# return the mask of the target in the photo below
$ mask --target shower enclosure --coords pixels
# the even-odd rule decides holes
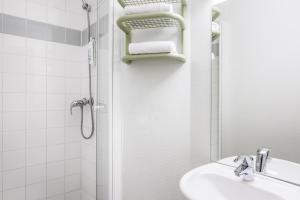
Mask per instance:
[[[112,182],[111,157],[112,104],[111,91],[111,47],[112,39],[109,24],[112,15],[110,11],[111,2],[107,0],[0,0],[0,169],[0,200],[107,200],[111,199]],[[90,43],[90,38],[95,38],[95,49],[92,64],[88,54]],[[70,103],[72,106],[72,116],[70,112]],[[90,21],[90,29],[87,22]]]

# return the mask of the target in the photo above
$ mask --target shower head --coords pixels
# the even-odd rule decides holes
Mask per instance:
[[[84,0],[82,0],[82,8],[88,12],[92,11],[91,10],[91,6]]]

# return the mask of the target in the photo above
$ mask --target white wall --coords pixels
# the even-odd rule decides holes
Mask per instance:
[[[191,142],[191,161],[192,167],[194,167],[210,162],[210,131],[211,109],[211,2],[210,0],[192,0],[191,3],[191,81]]]
[[[114,77],[118,79],[116,88],[119,92],[123,142],[122,155],[122,170],[123,200],[164,200],[168,199],[177,200],[184,199],[179,190],[179,181],[182,175],[194,166],[209,162],[210,104],[210,25],[211,17],[209,1],[202,1],[194,0],[188,7],[188,13],[186,20],[188,29],[186,36],[187,62],[183,64],[172,60],[151,60],[137,61],[127,66],[120,61],[124,46],[124,38],[119,29],[115,27],[115,36]],[[121,15],[120,6],[116,5],[115,9],[117,17]],[[169,37],[165,32],[161,37]]]
[[[256,149],[262,146],[268,147],[272,149],[272,156],[300,162],[299,155],[291,152],[299,149],[300,135],[299,137],[300,126],[298,122],[300,90],[299,87],[299,75],[300,71],[299,66],[300,60],[299,55],[300,44],[296,37],[300,32],[300,28],[296,25],[300,16],[298,9],[300,5],[299,1],[293,0],[287,2],[278,0],[253,0],[249,1],[243,0],[232,0],[222,6],[222,14],[221,16],[222,26],[222,118],[223,156],[255,153]]]

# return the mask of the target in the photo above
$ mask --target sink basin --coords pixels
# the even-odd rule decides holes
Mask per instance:
[[[188,199],[193,200],[266,200],[300,200],[300,188],[294,185],[279,181],[274,179],[259,175],[255,175],[255,180],[252,182],[243,182],[240,178],[235,176],[233,172],[235,168],[216,163],[212,163],[193,170],[184,175],[180,182],[180,188],[183,193]]]

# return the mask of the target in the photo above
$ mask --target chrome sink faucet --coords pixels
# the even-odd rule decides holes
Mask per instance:
[[[261,148],[257,150],[256,161],[256,171],[261,173],[265,171],[265,169],[267,162],[270,157],[270,149],[265,148]]]
[[[253,165],[254,159],[252,156],[239,156],[234,159],[235,164],[236,163],[242,160],[242,162],[234,171],[235,175],[239,177],[243,177],[241,178],[246,181],[250,181],[254,180],[254,172],[255,171],[260,173],[265,171],[265,169],[267,162],[270,157],[270,149],[265,148],[261,148],[257,150],[256,160],[255,169],[254,171],[254,163]]]
[[[235,175],[242,178],[245,181],[253,181],[254,179],[254,166],[253,162],[254,158],[251,156],[239,156],[234,159],[234,162],[239,162],[237,161],[243,160],[241,164],[234,170]]]

